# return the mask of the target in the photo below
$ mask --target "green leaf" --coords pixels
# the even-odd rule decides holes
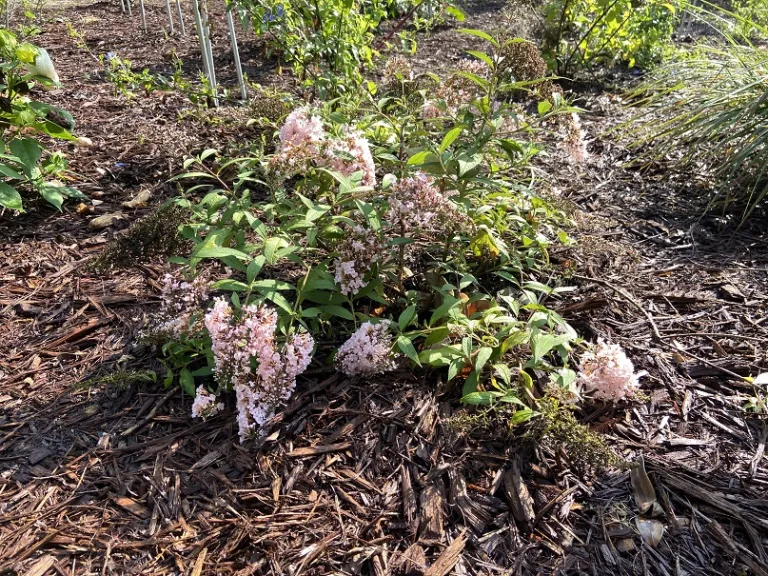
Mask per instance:
[[[544,101],[540,101],[537,106],[538,114],[541,116],[545,115],[548,112],[552,109],[552,103],[546,100]]]
[[[478,351],[475,360],[475,370],[480,373],[494,352],[493,348],[489,347],[481,347]]]
[[[18,191],[7,184],[3,183],[0,183],[0,205],[12,210],[20,212],[23,212],[23,205],[21,196]]]
[[[285,312],[290,315],[294,313],[292,304],[283,296],[279,292],[271,291],[259,291],[263,296],[271,301]]]
[[[454,5],[448,4],[446,7],[446,12],[455,18],[458,22],[462,22],[467,18],[464,12]]]
[[[459,167],[459,176],[462,177],[475,168],[482,162],[482,156],[478,154],[471,156],[467,156],[465,155],[457,159]]]
[[[410,165],[419,165],[427,163],[428,161],[433,162],[437,160],[436,156],[432,151],[428,150],[423,150],[414,154],[408,159],[407,164]]]
[[[23,166],[24,173],[29,177],[33,177],[33,170],[36,166],[42,155],[42,149],[38,143],[33,139],[29,138],[21,138],[12,141],[9,146],[12,153],[19,158]]]
[[[396,342],[397,347],[410,359],[418,366],[421,366],[421,362],[414,346],[410,339],[404,335],[400,335]]]
[[[424,350],[419,354],[419,359],[425,364],[434,367],[448,366],[455,360],[461,360],[462,366],[464,362],[464,357],[461,351],[454,347],[450,346],[443,346],[443,347]]]
[[[24,176],[20,174],[15,170],[5,164],[0,164],[0,174],[1,174],[11,179],[16,180],[24,180]]]
[[[252,282],[252,287],[261,291],[269,290],[286,291],[295,290],[295,287],[291,283],[275,279],[265,279]]]
[[[215,283],[213,287],[216,290],[221,290],[237,292],[244,292],[248,290],[248,287],[245,283],[231,279],[223,279]]]
[[[264,255],[268,264],[275,264],[279,258],[277,254],[278,249],[287,246],[288,242],[284,238],[278,237],[270,237],[264,243]]]
[[[429,347],[433,345],[443,341],[450,335],[450,331],[449,327],[445,326],[431,330],[424,342],[424,347]]]
[[[223,258],[228,256],[232,256],[238,259],[244,261],[249,259],[248,254],[236,249],[212,245],[207,245],[204,243],[190,255],[190,259],[219,258]]]
[[[39,186],[38,191],[45,200],[60,211],[64,200],[64,197],[61,192],[60,187],[47,184],[43,184]]]
[[[462,397],[477,391],[479,376],[478,372],[476,370],[472,370],[468,376],[462,388]]]
[[[487,41],[497,48],[499,47],[499,43],[491,36],[487,33],[480,30],[463,28],[458,30],[460,32],[469,35],[475,36],[483,39]]]
[[[449,382],[453,380],[464,367],[466,362],[463,356],[454,359],[449,366],[448,374],[447,377]]]
[[[480,392],[471,392],[463,396],[460,401],[465,404],[470,405],[481,405],[488,406],[493,404],[493,401],[504,395],[502,392],[494,391],[482,391]]]
[[[429,326],[433,325],[439,320],[445,317],[452,309],[457,307],[460,302],[461,301],[453,297],[447,296],[446,295],[444,303],[437,308],[433,313],[431,317],[429,322]]]
[[[516,411],[510,419],[510,426],[518,425],[528,421],[538,413],[526,407]]]
[[[511,371],[508,365],[504,364],[494,364],[493,367],[494,372],[502,381],[502,382],[508,386],[510,386],[512,380],[511,375]]]
[[[439,152],[442,153],[449,148],[454,141],[458,138],[464,129],[464,126],[456,126],[446,133],[439,147]]]
[[[466,54],[467,53],[483,61],[490,69],[494,69],[494,64],[492,58],[487,54],[483,52],[474,50],[466,50]]]
[[[553,349],[572,340],[569,334],[562,335],[544,334],[539,333],[533,336],[531,340],[531,348],[533,355],[533,361],[537,363]]]
[[[260,272],[265,262],[265,258],[263,257],[257,257],[248,264],[246,271],[246,281],[249,283],[253,282]]]
[[[194,398],[196,394],[195,384],[194,377],[190,371],[186,368],[182,368],[179,377],[179,381],[181,385],[184,392],[188,395]]]
[[[354,321],[354,316],[351,311],[341,306],[335,305],[324,305],[320,307],[324,313],[327,313],[350,321]]]
[[[398,320],[398,324],[401,331],[405,330],[406,326],[411,322],[416,313],[416,305],[412,304],[405,309],[400,315]]]

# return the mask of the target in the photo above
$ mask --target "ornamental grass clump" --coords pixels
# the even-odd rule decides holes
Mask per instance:
[[[768,194],[768,51],[742,38],[734,38],[724,34],[715,44],[700,44],[689,54],[683,54],[653,71],[649,78],[633,94],[637,104],[646,110],[631,121],[638,127],[634,147],[642,148],[643,158],[656,159],[668,156],[670,149],[683,151],[677,162],[680,167],[693,169],[700,174],[702,164],[710,166],[717,179],[716,195],[708,200],[710,208],[720,204],[725,208],[732,207],[743,210],[746,218]]]

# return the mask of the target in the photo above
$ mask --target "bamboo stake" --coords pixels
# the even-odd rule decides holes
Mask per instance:
[[[232,14],[232,8],[230,4],[226,13],[231,40],[232,49],[242,101],[247,99],[247,92],[243,74],[242,65],[237,42],[233,15]]]

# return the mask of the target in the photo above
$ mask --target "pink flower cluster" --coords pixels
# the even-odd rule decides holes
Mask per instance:
[[[366,284],[365,275],[379,258],[384,248],[384,244],[375,231],[357,225],[347,229],[345,238],[338,246],[339,257],[334,261],[335,281],[340,285],[342,293],[348,296],[357,294]]]
[[[389,201],[389,209],[387,215],[387,220],[396,230],[407,233],[416,230],[435,230],[450,221],[463,220],[463,216],[458,210],[451,200],[445,197],[436,185],[434,179],[418,171],[414,176],[398,180],[393,186]]]
[[[392,370],[396,367],[392,352],[393,342],[389,329],[390,321],[383,321],[377,324],[366,322],[339,348],[335,358],[336,363],[341,372],[349,376],[377,374]]]
[[[191,412],[193,417],[197,417],[205,419],[213,416],[225,408],[223,403],[216,403],[217,397],[213,394],[207,391],[204,386],[201,386],[197,389],[195,398],[193,402]]]
[[[350,176],[355,173],[362,172],[361,184],[365,186],[376,186],[375,166],[369,143],[363,136],[348,128],[344,137],[336,139],[328,139],[321,119],[313,115],[305,106],[293,111],[287,118],[279,133],[280,142],[277,152],[269,161],[270,170],[282,176],[287,177],[308,170],[313,164],[336,171],[346,176]]]
[[[635,372],[633,364],[619,345],[606,343],[601,337],[592,350],[583,354],[579,367],[578,383],[597,400],[615,402],[633,396],[639,386],[639,377]]]
[[[218,298],[205,318],[205,325],[211,338],[215,364],[215,377],[221,385],[231,385],[236,391],[239,429],[241,441],[274,414],[277,405],[291,397],[296,385],[296,377],[306,369],[310,362],[314,341],[309,334],[293,334],[280,350],[275,339],[277,313],[269,307],[251,305],[244,306],[240,318],[235,318],[233,310],[224,299]]]
[[[279,151],[282,152],[292,147],[301,146],[308,144],[317,144],[325,139],[325,133],[322,121],[319,117],[310,115],[311,113],[307,107],[302,107],[296,109],[289,114],[279,132],[279,136],[280,142]]]
[[[362,172],[361,185],[372,187],[376,185],[375,165],[368,141],[359,134],[350,130],[344,138],[329,141],[324,152],[324,158],[318,163],[329,169],[340,173],[345,176],[350,176],[355,173]]]
[[[193,313],[201,308],[208,296],[208,284],[200,275],[191,282],[175,280],[171,274],[166,274],[163,280],[162,300],[159,323],[150,330],[152,334],[168,336],[175,339],[190,331]]]

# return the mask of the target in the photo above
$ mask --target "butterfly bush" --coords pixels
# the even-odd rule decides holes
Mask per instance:
[[[269,166],[272,171],[286,178],[309,168],[313,159],[318,155],[326,136],[322,121],[319,117],[313,116],[307,107],[300,107],[289,114],[279,132],[279,144],[276,152],[269,162]]]
[[[579,367],[578,381],[593,398],[604,401],[619,401],[633,396],[639,387],[639,377],[635,372],[634,365],[619,345],[606,343],[601,337],[590,351],[583,354]]]
[[[377,324],[369,322],[363,323],[339,349],[335,358],[338,369],[343,373],[349,376],[377,374],[392,370],[396,367],[392,352],[393,340],[390,330],[390,321],[383,321]]]
[[[346,236],[337,248],[339,255],[335,260],[333,265],[336,283],[341,287],[341,291],[344,295],[351,296],[357,294],[366,284],[365,275],[378,260],[384,248],[384,243],[377,233],[373,230],[357,225],[346,228]]]
[[[388,222],[395,228],[404,233],[408,233],[417,230],[438,230],[450,222],[462,221],[464,216],[450,199],[444,196],[433,179],[420,171],[413,176],[401,179],[393,184],[389,202],[389,209],[386,217]]]
[[[148,331],[153,335],[162,335],[173,338],[178,338],[191,331],[194,325],[193,314],[200,309],[208,297],[208,284],[200,275],[191,282],[192,283],[175,279],[171,274],[165,274],[163,281],[163,287],[161,297],[161,309],[158,315],[159,321]]]
[[[278,151],[283,152],[292,147],[307,144],[317,144],[325,139],[325,132],[322,121],[319,117],[312,115],[309,109],[305,107],[301,107],[296,109],[289,114],[279,132],[279,137],[280,143]]]
[[[243,307],[240,318],[236,318],[230,305],[222,298],[218,298],[205,318],[205,326],[211,338],[215,366],[214,373],[219,384],[232,386],[236,394],[240,440],[244,440],[273,415],[277,406],[291,397],[296,385],[296,377],[304,371],[310,363],[314,342],[309,334],[293,334],[280,349],[276,341],[277,315],[274,310],[265,306],[248,305]]]
[[[376,185],[375,165],[368,141],[358,133],[354,131],[349,131],[345,137],[328,142],[325,148],[323,161],[319,162],[324,166],[345,176],[350,176],[357,172],[362,172],[361,185],[372,187]]]
[[[393,84],[401,80],[411,81],[415,78],[409,61],[401,55],[395,55],[387,60],[384,66],[383,73],[383,78],[386,83]]]
[[[196,417],[206,419],[213,416],[225,408],[222,402],[216,403],[217,398],[215,395],[209,392],[202,385],[197,389],[195,398],[192,405],[191,412],[193,417]]]
[[[568,155],[575,164],[584,164],[588,159],[589,155],[587,150],[587,146],[585,138],[585,131],[583,130],[579,115],[574,112],[566,119],[566,133],[563,145]]]
[[[422,108],[422,118],[431,119],[443,117],[447,114],[452,115],[456,113],[458,109],[469,104],[475,99],[481,95],[480,87],[468,78],[456,72],[444,81],[434,92],[435,98],[426,102]],[[487,64],[479,60],[463,59],[457,62],[457,72],[470,74],[486,80],[490,77],[491,71]],[[445,103],[445,110],[438,105],[439,100]]]
[[[376,185],[375,165],[368,141],[362,135],[348,127],[344,128],[344,136],[337,138],[328,138],[320,118],[312,115],[308,108],[302,107],[289,114],[279,132],[279,144],[276,152],[269,161],[269,170],[285,178],[306,171],[313,166],[324,167],[348,176],[362,171],[361,185],[372,187]]]

